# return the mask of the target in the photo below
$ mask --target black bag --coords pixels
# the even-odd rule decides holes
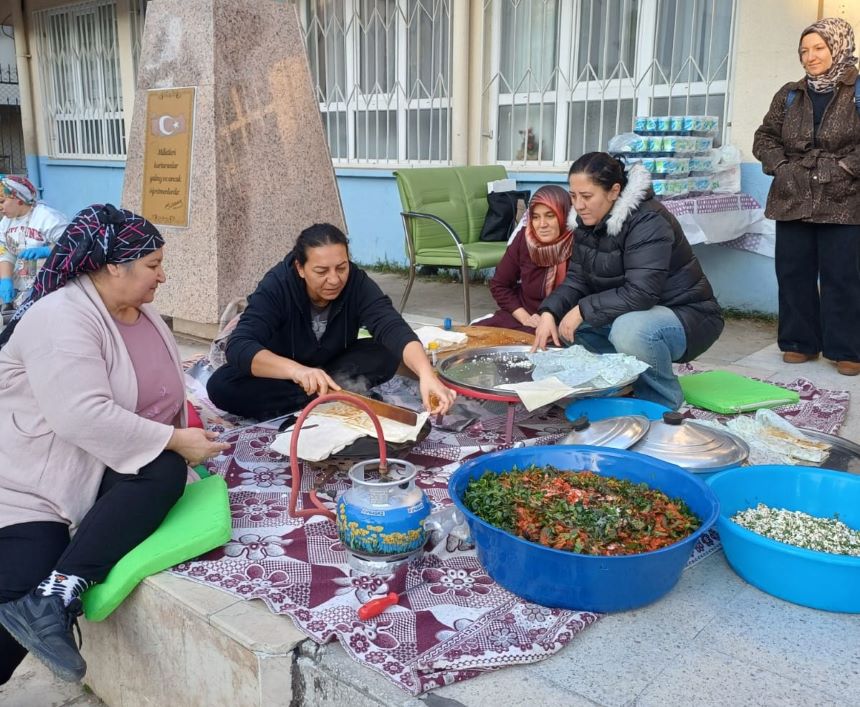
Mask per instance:
[[[486,242],[507,242],[527,207],[531,192],[529,190],[519,191],[491,192],[487,194],[488,209],[479,239]]]

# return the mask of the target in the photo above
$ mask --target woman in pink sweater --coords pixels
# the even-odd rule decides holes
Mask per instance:
[[[130,212],[96,204],[80,212],[57,241],[30,294],[0,337],[0,640],[0,684],[6,682],[29,650],[63,680],[80,680],[87,670],[71,632],[81,609],[80,594],[92,584],[103,581],[114,564],[158,527],[184,489],[187,468],[227,448],[201,429],[187,428],[184,382],[175,341],[151,303],[158,285],[166,280],[162,266],[164,240],[153,224]]]
[[[537,311],[544,298],[563,281],[567,271],[567,263],[572,250],[572,235],[567,226],[571,203],[568,191],[560,186],[548,185],[537,190],[529,203],[527,223],[517,234],[507,249],[490,283],[490,290],[500,309],[489,319],[478,321],[479,325],[500,327],[534,333],[539,318]]]

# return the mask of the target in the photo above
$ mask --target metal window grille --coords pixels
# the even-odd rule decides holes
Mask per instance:
[[[525,166],[563,165],[587,151],[605,149],[613,134],[631,131],[635,115],[703,114],[718,115],[725,135],[735,0],[484,0],[484,17],[490,43],[490,64],[483,84],[485,136],[493,140],[486,153],[487,160]]]
[[[34,13],[39,55],[44,112],[51,143],[51,156],[69,158],[123,158],[126,154],[126,146],[119,65],[115,0],[96,0],[88,2],[48,9]]]
[[[450,88],[451,76],[451,0],[304,0],[300,5],[300,14],[313,80],[332,157],[336,164],[400,164],[412,162],[449,163],[451,138]]]
[[[132,41],[132,55],[135,83],[136,84],[142,41],[146,11],[149,0],[130,0],[130,21]]]
[[[9,105],[20,105],[20,94],[18,84],[18,77],[17,66],[12,64],[0,65],[0,104]]]

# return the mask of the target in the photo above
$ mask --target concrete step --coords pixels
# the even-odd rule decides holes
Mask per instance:
[[[84,640],[82,652],[89,666],[85,682],[110,707],[138,707],[142,705],[188,705],[260,707],[278,707],[292,705],[297,646],[307,639],[287,617],[274,615],[261,601],[245,601],[218,590],[165,573],[146,578],[108,619],[99,623],[80,621]]]

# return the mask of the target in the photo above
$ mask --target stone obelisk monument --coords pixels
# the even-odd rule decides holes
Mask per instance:
[[[175,330],[205,336],[213,336],[222,308],[228,301],[251,293],[264,273],[287,254],[300,230],[316,222],[329,222],[345,228],[340,198],[312,84],[301,29],[293,3],[275,0],[151,0],[147,9],[124,186],[123,205],[151,219],[164,234],[167,283],[160,288],[156,303],[163,314],[173,317]]]

